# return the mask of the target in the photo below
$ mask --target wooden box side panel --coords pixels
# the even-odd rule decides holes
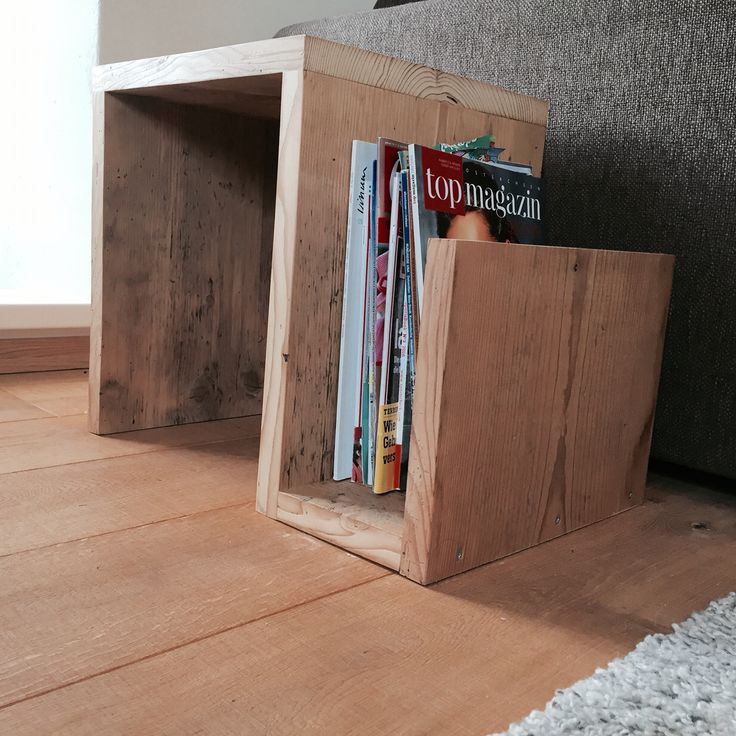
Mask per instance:
[[[294,95],[299,112],[294,118],[302,123],[286,133],[298,140],[299,150],[283,160],[279,173],[278,224],[280,207],[288,227],[277,227],[274,248],[266,390],[259,476],[259,509],[274,516],[278,491],[332,478],[345,247],[351,143],[353,139],[375,140],[379,135],[428,145],[447,140],[461,140],[492,131],[514,160],[527,161],[540,171],[546,127],[487,114],[432,99],[422,99],[306,71],[301,92]],[[282,136],[285,115],[282,111]]]
[[[102,351],[102,295],[103,227],[104,219],[103,212],[105,185],[104,178],[105,112],[107,94],[96,90],[93,94],[93,160],[92,183],[91,240],[91,318],[89,347],[88,414],[88,426],[91,432],[100,432],[100,398]]]
[[[274,203],[277,128],[273,122],[249,119],[216,110],[179,105],[144,97],[97,93],[97,105],[103,107],[104,130],[97,130],[104,150],[97,149],[93,243],[93,307],[90,426],[93,432],[104,433],[254,414],[261,412]]]
[[[560,248],[435,241],[430,249],[414,403],[402,570],[409,578],[428,583],[496,559],[622,511],[642,502],[674,260],[670,256]]]

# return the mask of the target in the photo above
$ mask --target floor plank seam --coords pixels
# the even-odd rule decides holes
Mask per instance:
[[[23,397],[17,393],[18,389],[4,386],[2,380],[3,376],[0,373],[0,389],[10,394],[16,398],[29,404],[36,406],[34,400]],[[51,397],[46,397],[54,400],[72,398],[76,395],[73,393],[69,394],[54,395]],[[24,392],[22,388],[20,392]]]
[[[47,368],[40,370],[19,371],[9,372],[0,372],[0,379],[12,376],[22,376],[35,375],[43,373],[73,373],[77,374],[81,373],[84,377],[88,375],[88,367],[81,366],[76,368]]]
[[[60,414],[52,412],[51,410],[44,408],[38,404],[34,402],[25,400],[26,402],[35,408],[50,414],[52,416],[57,418],[70,417],[87,416],[87,411],[76,412]],[[62,397],[64,396],[54,398],[53,401],[62,400],[74,397]]]
[[[42,545],[35,547],[0,554],[0,560],[17,555],[36,552],[42,550],[99,538],[115,534],[142,529],[160,524],[189,518],[220,511],[254,505],[255,501],[251,500],[192,512],[187,514],[169,517],[139,524],[80,537]]]
[[[3,386],[0,380],[0,389],[20,400],[32,405],[36,407],[35,401],[37,400],[27,398],[17,393],[18,389],[11,388],[6,386]],[[64,393],[62,394],[56,394],[50,397],[43,398],[40,400],[50,400],[73,399],[78,397],[73,393],[70,394]],[[85,411],[80,413],[86,413]]]
[[[244,441],[259,438],[260,430],[256,434],[244,436],[235,436],[230,438],[213,440],[175,445],[169,445],[139,452],[117,455],[112,455],[51,465],[46,465],[19,470],[5,471],[0,470],[0,476],[5,476],[42,470],[103,461],[128,458],[139,457],[159,452],[165,452],[196,447],[202,447],[240,440]],[[51,416],[49,417],[36,418],[35,421],[51,419],[68,418]],[[13,424],[16,420],[4,424],[9,425]],[[17,420],[21,422],[35,420]],[[213,420],[217,421],[230,421],[228,420]]]
[[[70,681],[17,699],[0,705],[0,712],[12,707],[79,684],[146,661],[165,655],[183,648],[255,623],[284,614],[307,605],[315,603],[333,596],[347,592],[396,574],[386,569],[383,574],[367,580],[305,600],[248,620],[231,625],[210,633],[166,648],[112,667]]]
[[[84,413],[78,414],[57,415],[53,414],[30,402],[20,399],[33,408],[46,412],[49,416],[32,417],[21,419],[13,419],[1,423],[7,426],[34,421],[41,421],[71,417],[84,416]],[[23,471],[15,471],[19,473]]]

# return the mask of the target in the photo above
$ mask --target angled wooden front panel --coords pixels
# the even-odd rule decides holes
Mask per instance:
[[[401,572],[423,584],[472,568],[622,511],[642,502],[674,259],[670,256],[561,248],[448,241],[435,241],[430,248],[424,318],[420,338]]]
[[[521,122],[428,98],[418,98],[307,71],[298,82],[284,76],[284,101],[290,101],[282,113],[282,136],[274,247],[265,404],[259,473],[259,509],[275,517],[278,491],[331,478],[333,459],[349,174],[352,139],[374,140],[379,136],[430,145],[440,141],[461,140],[491,132],[514,160],[529,162],[540,172],[545,134],[544,125]]]
[[[274,202],[277,123],[199,107],[180,105],[148,97],[98,93],[98,139],[95,187],[93,309],[90,428],[104,433],[261,413]]]

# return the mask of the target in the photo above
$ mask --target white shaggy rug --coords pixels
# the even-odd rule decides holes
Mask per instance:
[[[614,661],[605,669],[600,669],[592,676],[556,693],[543,712],[535,711],[522,722],[512,725],[503,736],[564,736],[582,734],[586,736],[736,736],[736,593],[732,593],[680,624],[675,624],[673,633],[649,636],[624,658]]]

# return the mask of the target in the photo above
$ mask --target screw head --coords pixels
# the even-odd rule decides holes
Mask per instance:
[[[558,515],[557,515],[554,520],[555,525],[559,525],[561,520],[560,516]]]
[[[633,498],[633,491],[629,491],[628,493],[628,497],[629,499]]]
[[[456,560],[462,560],[464,552],[463,548],[459,547],[456,551]]]

